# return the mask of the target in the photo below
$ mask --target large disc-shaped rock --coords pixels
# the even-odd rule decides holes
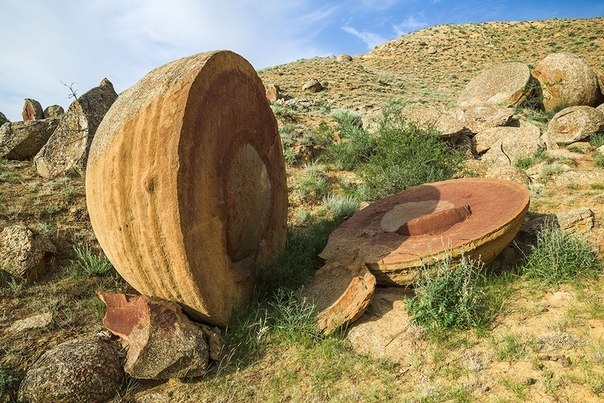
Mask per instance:
[[[216,51],[183,58],[155,69],[134,86],[120,95],[99,127],[91,147],[86,176],[87,203],[94,231],[103,249],[120,274],[142,294],[179,302],[189,314],[213,324],[226,325],[233,309],[243,304],[251,287],[256,263],[267,260],[283,249],[286,231],[287,195],[284,161],[275,118],[266,100],[264,86],[251,65],[239,55],[228,51]]]
[[[463,178],[412,187],[398,194],[378,200],[355,214],[332,233],[320,257],[327,260],[350,253],[357,249],[379,283],[407,285],[415,281],[418,270],[422,265],[449,257],[457,258],[463,255],[489,263],[510,243],[520,228],[529,205],[529,192],[525,187],[515,182],[491,178]]]
[[[485,70],[470,80],[459,96],[458,105],[462,107],[485,104],[496,105],[500,105],[505,107],[516,106],[520,106],[532,96],[533,86],[530,85],[532,79],[529,68],[526,64],[518,62],[511,62],[497,65],[489,69]]]

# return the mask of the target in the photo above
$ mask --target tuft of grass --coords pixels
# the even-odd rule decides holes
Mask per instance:
[[[602,154],[598,152],[594,154],[593,159],[594,165],[597,167],[604,168],[604,154]]]
[[[447,328],[464,329],[484,327],[489,324],[492,318],[492,311],[489,307],[489,299],[482,287],[485,277],[483,264],[469,259],[464,256],[456,266],[450,258],[436,264],[432,269],[422,268],[419,280],[415,289],[416,295],[408,301],[407,306],[410,313],[412,322],[429,329],[440,329]]]
[[[532,156],[518,159],[515,163],[514,165],[519,168],[525,170],[538,163],[544,160],[545,149],[538,149]]]
[[[303,174],[298,178],[295,191],[302,202],[307,203],[317,203],[328,194],[330,186],[328,179],[321,166],[315,162],[305,166]]]
[[[352,195],[345,195],[343,196],[330,194],[323,199],[323,205],[331,214],[334,219],[341,219],[346,218],[351,216],[359,209],[360,205],[360,200],[356,197]]]
[[[598,133],[590,136],[589,141],[590,145],[596,149],[604,145],[604,133]]]
[[[114,272],[115,270],[110,262],[102,252],[94,253],[91,248],[86,246],[82,247],[74,246],[75,258],[70,267],[72,274],[76,275],[79,274],[83,274],[89,276],[102,276]]]
[[[542,228],[537,236],[537,242],[528,256],[523,267],[523,273],[526,278],[543,280],[548,284],[558,284],[564,281],[573,280],[583,277],[592,277],[602,270],[597,255],[584,240],[572,234],[550,225]]]

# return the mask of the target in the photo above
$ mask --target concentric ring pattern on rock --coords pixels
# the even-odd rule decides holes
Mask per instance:
[[[363,259],[380,284],[394,284],[405,285],[413,283],[421,266],[447,257],[458,258],[463,255],[489,263],[511,242],[521,226],[529,206],[530,197],[527,189],[522,185],[506,180],[491,178],[462,178],[412,187],[398,194],[378,200],[356,213],[331,234],[326,246],[319,256],[328,261],[358,249],[359,257]]]
[[[155,69],[134,86],[121,94],[101,123],[92,144],[86,174],[87,203],[94,232],[107,256],[123,278],[142,294],[179,302],[190,315],[213,324],[226,325],[233,309],[244,304],[251,288],[255,266],[282,251],[286,236],[287,192],[284,161],[276,121],[265,97],[264,87],[253,67],[242,57],[230,51],[215,51],[183,58]]]

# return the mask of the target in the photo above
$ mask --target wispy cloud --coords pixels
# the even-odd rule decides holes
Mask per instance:
[[[362,41],[367,45],[368,49],[372,49],[386,41],[387,39],[382,36],[378,34],[366,31],[359,31],[351,26],[345,26],[341,28],[346,32],[356,37]]]
[[[398,36],[427,27],[429,24],[422,19],[413,15],[408,15],[404,20],[399,23],[394,25],[393,27]]]

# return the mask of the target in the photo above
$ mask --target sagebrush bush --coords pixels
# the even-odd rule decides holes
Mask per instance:
[[[310,163],[305,166],[304,171],[297,179],[297,183],[294,189],[301,201],[305,203],[317,203],[320,201],[329,193],[330,187],[329,181],[322,167],[316,163]]]
[[[341,112],[333,116],[337,123],[336,129],[340,137],[340,141],[331,143],[326,149],[325,158],[329,161],[333,162],[338,168],[346,170],[353,170],[359,165],[367,161],[374,151],[375,143],[375,139],[369,132],[362,128],[360,116],[351,113],[339,111]]]
[[[446,328],[465,329],[485,326],[490,322],[492,311],[489,307],[489,297],[482,287],[485,277],[482,263],[463,257],[458,264],[454,264],[450,257],[432,267],[422,267],[420,271],[420,277],[415,288],[416,295],[406,303],[412,322],[429,329],[441,329]]]
[[[563,230],[547,224],[538,232],[536,244],[528,256],[523,267],[523,272],[526,277],[532,279],[539,279],[549,284],[557,284],[561,282],[583,277],[593,276],[601,270],[601,266],[597,254],[593,251],[585,240]]]
[[[413,123],[409,122],[402,116],[400,108],[394,107],[385,111],[380,123],[374,152],[365,164],[359,167],[358,172],[364,182],[366,189],[365,194],[367,198],[374,199],[400,192],[408,187],[430,182],[434,182],[449,179],[459,170],[462,159],[462,155],[450,147],[441,139],[437,130],[433,128],[423,128]]]

